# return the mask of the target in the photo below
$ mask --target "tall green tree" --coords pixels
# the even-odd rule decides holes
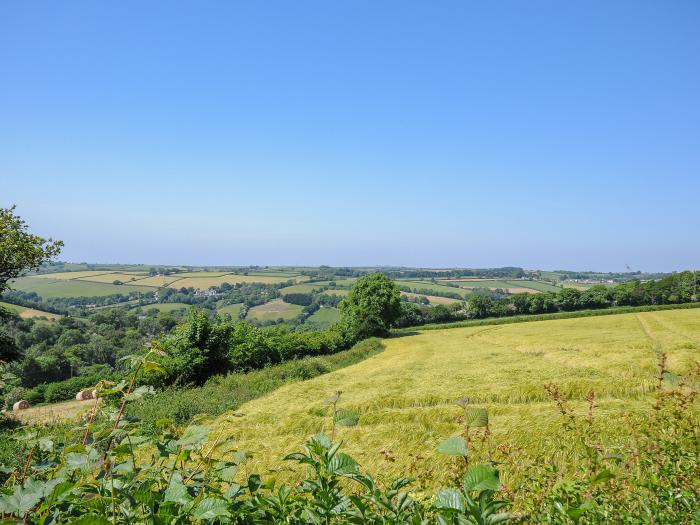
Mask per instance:
[[[7,289],[9,281],[20,276],[26,271],[38,268],[41,264],[50,260],[59,254],[64,242],[45,238],[29,233],[27,223],[19,216],[15,214],[15,206],[8,208],[0,208],[0,294]]]
[[[21,217],[15,214],[15,206],[8,208],[0,208],[0,295],[8,288],[8,282],[29,270],[37,268],[44,262],[49,260],[59,254],[63,245],[62,241],[54,241],[29,233],[27,224]],[[6,361],[18,358],[18,353],[14,338],[9,331],[8,312],[0,307],[0,360]]]
[[[356,339],[361,339],[372,336],[382,336],[387,335],[390,327],[399,317],[401,313],[400,290],[392,279],[381,273],[370,274],[357,280],[347,297],[339,304],[345,329],[349,332],[350,336]]]

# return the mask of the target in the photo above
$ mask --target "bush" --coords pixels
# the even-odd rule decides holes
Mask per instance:
[[[103,375],[81,375],[62,381],[51,383],[45,386],[44,397],[44,402],[48,403],[52,403],[74,399],[76,395],[79,391],[93,387],[101,380],[110,378]]]
[[[303,358],[268,367],[262,370],[212,377],[202,387],[188,388],[170,388],[128,405],[127,415],[142,420],[151,433],[155,431],[154,422],[164,418],[170,419],[177,425],[187,424],[195,415],[202,414],[216,416],[239,407],[243,403],[266,394],[287,383],[306,380],[355,363],[380,352],[384,348],[381,340],[375,338],[362,341],[349,350],[339,352],[333,355]]]

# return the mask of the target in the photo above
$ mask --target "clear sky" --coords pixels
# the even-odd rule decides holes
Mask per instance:
[[[123,1],[3,2],[0,6],[0,206],[15,204],[36,232],[65,240],[63,259],[80,261],[212,264],[289,264],[453,266],[519,266],[534,268],[673,270],[700,266],[700,1],[683,1],[384,1]]]

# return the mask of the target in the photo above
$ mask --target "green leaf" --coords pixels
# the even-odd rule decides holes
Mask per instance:
[[[13,494],[0,497],[0,512],[11,514],[21,517],[38,504],[44,495],[45,484],[39,481],[33,480],[28,480],[24,486],[19,485],[15,487]]]
[[[358,463],[353,458],[346,454],[341,452],[334,455],[330,461],[327,469],[329,473],[342,474],[352,474],[358,472]]]
[[[463,481],[464,490],[467,492],[489,490],[495,491],[500,489],[499,472],[493,467],[486,465],[476,465],[470,469],[465,475]]]
[[[615,476],[609,470],[603,469],[594,476],[593,476],[591,480],[591,484],[595,484],[607,482]]]
[[[189,494],[186,486],[184,485],[182,477],[179,472],[175,472],[173,475],[169,485],[164,494],[164,501],[168,502],[172,502],[184,505],[191,501],[193,499]]]
[[[143,371],[146,372],[151,372],[153,371],[163,373],[167,373],[167,370],[160,364],[155,362],[149,361],[147,361],[143,363]]]
[[[357,425],[360,416],[357,412],[350,410],[339,410],[335,416],[335,421],[337,425],[344,426],[348,427]]]
[[[472,427],[483,427],[488,425],[488,412],[485,408],[472,407],[465,409],[465,425]]]
[[[125,396],[128,401],[133,401],[141,398],[146,395],[151,394],[151,395],[156,393],[153,387],[144,385],[136,388],[129,395]]]
[[[468,451],[466,442],[463,437],[458,436],[454,436],[445,440],[438,445],[437,450],[438,452],[446,455],[455,456],[468,456]]]
[[[111,523],[108,519],[103,516],[93,515],[84,515],[69,522],[69,525],[110,525]]]
[[[212,520],[219,517],[230,516],[230,514],[227,509],[227,503],[224,499],[208,497],[203,500],[195,509],[193,515],[196,519],[205,520]]]
[[[436,508],[445,509],[451,509],[463,512],[465,509],[465,498],[459,490],[452,488],[444,489],[439,491],[434,505]]]
[[[176,444],[182,448],[191,450],[199,447],[206,439],[210,431],[210,428],[200,425],[189,425],[184,432],[180,439],[176,441]]]

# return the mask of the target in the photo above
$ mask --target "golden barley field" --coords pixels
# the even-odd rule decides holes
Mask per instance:
[[[574,410],[584,415],[589,407],[585,396],[595,391],[595,424],[612,445],[625,441],[628,419],[651,409],[659,352],[668,354],[668,368],[677,375],[688,371],[700,357],[700,310],[693,309],[531,322],[517,324],[418,331],[410,335],[386,339],[383,352],[360,363],[307,381],[288,385],[242,406],[238,411],[246,414],[232,423],[222,417],[214,424],[225,437],[234,437],[239,448],[254,455],[245,470],[283,477],[296,476],[281,459],[287,453],[299,449],[307,437],[321,430],[331,432],[331,421],[325,400],[336,391],[342,391],[338,407],[359,412],[359,423],[353,427],[338,427],[336,437],[343,440],[345,449],[379,479],[408,475],[416,465],[432,476],[428,484],[441,485],[449,474],[451,460],[434,451],[438,442],[460,432],[456,419],[461,412],[453,401],[467,397],[471,403],[488,409],[492,436],[489,447],[514,451],[502,470],[505,483],[515,483],[525,467],[512,458],[524,456],[562,463],[563,468],[576,468],[562,432],[562,418],[543,385],[555,382],[569,399]],[[484,455],[485,442],[475,456]]]

